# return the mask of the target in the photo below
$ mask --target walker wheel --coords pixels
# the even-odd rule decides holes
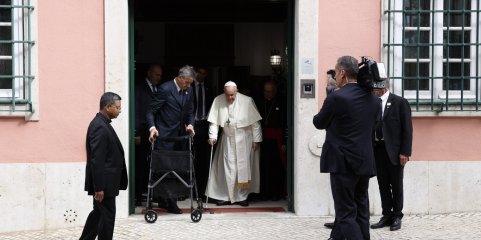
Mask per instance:
[[[195,223],[199,222],[200,221],[202,217],[202,213],[201,210],[197,209],[194,209],[191,214],[191,220]]]
[[[198,209],[202,211],[203,211],[203,203],[201,198],[197,199],[197,209]]]
[[[153,210],[149,210],[145,213],[144,218],[148,223],[152,223],[156,222],[157,218],[158,217],[157,212],[156,212]]]

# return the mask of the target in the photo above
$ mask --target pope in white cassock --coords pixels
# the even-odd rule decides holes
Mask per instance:
[[[209,144],[214,145],[217,141],[219,125],[223,131],[218,145],[212,161],[212,167],[205,194],[210,198],[214,198],[218,200],[217,205],[227,205],[233,203],[237,203],[243,206],[248,206],[247,196],[251,193],[258,193],[260,184],[259,167],[259,143],[262,142],[262,130],[259,122],[262,118],[258,112],[254,102],[250,97],[237,92],[237,87],[234,82],[230,81],[224,85],[224,94],[217,96],[214,100],[207,119],[209,123]]]

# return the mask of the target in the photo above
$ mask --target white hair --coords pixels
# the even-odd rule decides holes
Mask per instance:
[[[188,77],[194,79],[195,79],[196,74],[194,68],[192,66],[186,65],[179,69],[179,71],[178,76],[183,77]]]

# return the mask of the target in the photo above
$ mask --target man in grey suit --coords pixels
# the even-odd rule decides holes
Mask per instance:
[[[382,119],[376,127],[375,145],[374,149],[377,171],[377,178],[380,192],[382,207],[382,217],[378,223],[371,225],[373,229],[389,226],[392,232],[401,228],[401,224],[403,204],[403,177],[404,167],[407,162],[411,154],[413,132],[411,114],[411,109],[407,100],[390,92],[388,88],[389,84],[388,80],[385,81],[377,86],[380,86],[374,89],[374,94],[380,98],[382,102]]]
[[[364,89],[357,83],[358,61],[349,55],[338,58],[335,68],[337,85],[341,88],[327,96],[320,111],[312,120],[317,129],[330,129],[326,132],[326,136],[321,155],[321,172],[330,173],[331,187],[336,215],[334,227],[331,233],[331,239],[370,239],[369,226],[369,203],[368,194],[369,178],[375,175],[375,166],[372,142],[372,138],[377,116],[380,110],[379,101],[370,91]]]
[[[195,121],[194,112],[194,94],[190,86],[195,78],[195,70],[190,66],[186,65],[180,69],[177,77],[173,80],[164,83],[160,85],[152,101],[150,109],[147,111],[146,118],[150,133],[149,139],[152,143],[155,137],[173,137],[182,136],[188,134],[195,135],[194,126]],[[165,188],[164,183],[159,185],[164,196],[167,200],[167,211],[176,214],[180,214],[183,212],[178,207],[176,202],[177,200],[175,194],[169,188]],[[155,149],[172,150],[185,150],[183,145],[173,142],[155,142]]]
[[[100,110],[91,122],[88,128],[86,140],[87,160],[86,168],[85,189],[89,195],[93,195],[93,209],[89,215],[86,222],[80,240],[95,239],[98,234],[98,239],[112,239],[114,229],[116,210],[115,198],[119,193],[119,189],[126,190],[128,184],[126,164],[125,163],[123,147],[116,133],[110,124],[112,119],[117,118],[121,111],[121,99],[119,95],[111,92],[105,92],[100,99]]]

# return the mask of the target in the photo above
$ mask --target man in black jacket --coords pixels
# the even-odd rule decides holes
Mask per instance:
[[[403,216],[402,210],[403,208],[403,178],[404,166],[409,160],[411,154],[413,130],[412,128],[411,109],[406,99],[389,92],[388,85],[388,81],[386,80],[383,88],[374,89],[374,93],[382,100],[382,119],[376,127],[375,145],[374,149],[377,171],[377,178],[380,192],[382,207],[382,217],[378,223],[372,225],[371,228],[381,228],[385,226],[390,226],[390,230],[394,231],[401,228],[401,220]]]
[[[119,139],[115,131],[110,124],[112,119],[117,118],[121,111],[121,97],[115,93],[107,92],[102,95],[100,102],[100,110],[91,122],[88,128],[86,141],[87,159],[86,170],[85,189],[89,195],[93,195],[93,210],[89,215],[86,222],[80,239],[95,239],[98,234],[98,239],[112,239],[115,221],[116,209],[115,197],[119,195],[119,189],[126,190],[128,183],[126,167],[123,148]]]
[[[335,213],[335,224],[331,234],[331,239],[370,239],[369,226],[369,203],[368,194],[369,178],[376,174],[372,142],[372,138],[377,116],[380,110],[379,101],[370,91],[366,91],[357,84],[358,61],[349,55],[338,58],[335,69],[337,85],[341,88],[327,96],[320,111],[313,119],[314,126],[319,129],[330,129],[326,132],[326,136],[321,155],[321,172],[330,172],[331,188],[334,201]]]
[[[135,197],[137,206],[141,205],[142,201],[142,194],[147,192],[149,167],[147,159],[150,153],[151,145],[148,139],[149,137],[149,130],[146,119],[146,114],[148,110],[161,81],[162,75],[162,67],[158,64],[153,64],[149,66],[146,77],[137,82],[135,89],[135,168]]]
[[[204,194],[209,174],[209,166],[211,147],[208,143],[209,136],[208,135],[209,124],[207,120],[207,115],[209,112],[213,99],[213,93],[209,87],[206,80],[208,76],[208,72],[206,67],[198,67],[196,70],[196,77],[192,85],[194,97],[194,106],[195,122],[194,129],[196,134],[194,139],[195,159],[195,171],[196,181],[198,188],[198,192],[201,196]]]

